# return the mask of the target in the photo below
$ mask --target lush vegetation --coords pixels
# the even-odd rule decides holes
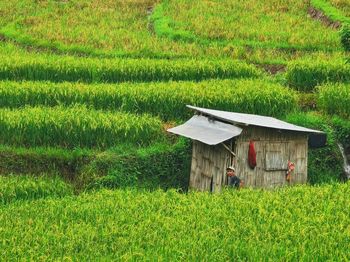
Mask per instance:
[[[327,82],[350,82],[350,64],[346,63],[345,59],[333,57],[333,60],[328,57],[320,57],[318,60],[312,57],[303,59],[292,61],[288,64],[288,68],[286,74],[286,78],[288,85],[292,87],[300,90],[309,92],[313,90],[315,86]]]
[[[350,23],[350,9],[349,4],[347,0],[311,0],[311,5],[320,10],[329,18],[333,21],[338,21],[344,23]]]
[[[148,144],[160,138],[163,131],[161,120],[146,115],[142,116],[138,116],[121,112],[112,113],[90,110],[82,106],[75,106],[67,108],[59,106],[54,108],[38,107],[27,107],[20,109],[0,109],[0,143],[3,144],[19,146],[59,146],[71,148],[76,147],[93,147],[104,148],[112,146],[122,142],[129,142],[137,145]]]
[[[70,195],[72,195],[73,191],[71,186],[63,181],[57,176],[52,177],[44,176],[39,177],[33,176],[22,176],[10,175],[4,177],[0,176],[0,204],[8,204],[15,201],[22,200],[32,200],[49,197],[55,198]]]
[[[197,82],[187,81],[173,82],[160,82],[143,83],[99,84],[66,83],[34,82],[16,82],[6,81],[0,82],[0,106],[14,108],[27,105],[36,106],[41,105],[50,106],[82,104],[101,110],[120,110],[138,114],[147,113],[159,116],[164,120],[185,119],[191,116],[192,112],[186,108],[186,104],[216,108],[224,110],[276,116],[282,116],[296,109],[296,93],[280,85],[267,80],[250,80],[216,80]]]
[[[29,203],[18,203],[0,207],[2,259],[21,258],[51,260],[73,259],[111,260],[116,259],[139,260],[202,260],[219,261],[252,259],[257,260],[264,258],[274,260],[348,260],[349,230],[350,217],[349,208],[350,184],[327,185],[315,187],[300,186],[272,191],[244,190],[239,191],[233,190],[226,191],[219,195],[204,193],[179,194],[173,190],[168,191],[140,192],[133,190],[104,191],[94,194],[86,194],[76,197],[67,197],[61,200],[41,200]]]
[[[0,2],[0,247],[2,260],[202,260],[206,261],[249,260],[350,260],[348,248],[350,242],[349,183],[341,183],[344,162],[337,143],[342,144],[350,159],[350,96],[349,31],[348,26],[350,5],[344,0],[200,1],[178,0],[102,0],[41,1],[16,0]],[[191,142],[166,133],[166,129],[183,122],[194,114],[185,104],[215,109],[272,116],[302,126],[324,131],[327,135],[326,147],[308,150],[308,185],[268,190],[225,190],[220,194],[188,192],[191,157]]]
[[[149,33],[150,26],[147,17],[147,9],[151,8],[158,1],[152,0],[146,0],[127,2],[121,0],[115,1],[106,1],[96,0],[92,1],[78,0],[66,2],[46,1],[35,2],[26,0],[21,1],[2,3],[1,9],[3,27],[0,31],[7,37],[25,45],[48,48],[63,52],[73,52],[91,55],[130,56],[149,56],[154,57],[175,56],[175,53],[187,53],[196,52],[191,45],[178,44],[166,39],[157,39]]]
[[[336,114],[345,117],[350,118],[350,84],[341,84],[326,84],[322,86],[318,87],[318,107],[325,112],[331,115]]]
[[[338,36],[335,31],[326,30],[321,24],[306,17],[307,9],[307,2],[299,0],[291,2],[278,0],[272,1],[205,1],[195,2],[186,0],[176,1],[167,0],[156,6],[157,12],[162,12],[163,18],[162,22],[168,24],[168,28],[165,26],[158,26],[156,33],[163,35],[166,34],[163,30],[169,29],[169,25],[173,26],[173,31],[177,32],[179,38],[183,38],[190,41],[198,38],[208,40],[215,40],[224,41],[225,44],[257,46],[302,49],[328,49],[331,47],[335,49],[339,48]],[[158,21],[160,14],[156,13]]]
[[[345,16],[350,17],[350,9],[349,2],[346,0],[330,0],[330,3],[342,12]]]
[[[46,80],[56,82],[68,81],[97,82],[108,82],[110,83],[128,81],[139,82],[156,81],[179,80],[192,80],[197,81],[210,78],[233,78],[256,77],[261,75],[261,72],[253,66],[239,61],[225,60],[178,60],[172,61],[166,60],[144,59],[136,59],[78,58],[71,56],[43,55],[45,56],[22,53],[10,55],[5,52],[0,54],[0,79],[17,80],[31,80],[35,81]]]

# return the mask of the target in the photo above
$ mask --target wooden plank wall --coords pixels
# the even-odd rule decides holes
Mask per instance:
[[[210,146],[197,141],[193,141],[193,147],[191,168],[190,181],[189,189],[193,189],[201,191],[207,191],[220,192],[223,185],[227,183],[226,172],[226,167],[230,165],[231,157],[227,150],[222,145]]]
[[[307,155],[308,139],[306,134],[288,131],[280,131],[272,129],[248,126],[250,127],[245,127],[241,135],[236,139],[235,150],[237,156],[235,160],[236,172],[237,176],[243,180],[246,187],[261,187],[266,188],[286,185],[288,183],[285,178],[287,166],[287,159],[295,163],[295,169],[292,175],[292,179],[291,184],[307,183]],[[255,148],[257,156],[257,165],[255,169],[251,169],[248,164],[248,159],[249,141],[254,139]],[[272,170],[274,165],[278,167],[281,160],[286,161],[285,166],[285,170],[278,169],[280,170]],[[282,155],[281,159],[276,159],[279,153]],[[269,159],[266,159],[266,155]]]

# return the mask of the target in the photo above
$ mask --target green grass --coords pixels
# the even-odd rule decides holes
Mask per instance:
[[[90,110],[83,106],[75,106],[67,108],[59,106],[54,108],[38,107],[27,107],[20,109],[0,109],[0,143],[8,145],[31,147],[40,146],[58,146],[68,148],[80,147],[93,148],[108,148],[119,144],[128,142],[135,145],[144,145],[149,144],[153,141],[164,139],[162,122],[159,119],[145,115],[141,116],[118,112],[112,113]]]
[[[350,19],[350,6],[348,1],[346,0],[330,0],[331,4],[336,7],[345,15]]]
[[[174,1],[172,0],[167,0],[156,6],[154,14],[156,33],[161,36],[166,36],[174,40],[178,39],[189,42],[197,41],[203,43],[209,43],[217,41],[219,43],[238,45],[248,45],[252,47],[279,48],[302,50],[320,50],[339,49],[338,35],[336,31],[329,30],[323,26],[320,22],[313,20],[307,16],[308,3],[300,0],[291,2],[278,0],[272,1],[203,1],[195,2],[187,0]]]
[[[74,194],[73,193],[72,187],[56,176],[52,177],[44,176],[36,177],[38,176],[22,175],[9,175],[7,176],[0,176],[0,204],[8,204],[20,200],[32,200],[49,197],[53,198],[66,196]]]
[[[175,57],[179,55],[198,54],[196,46],[181,44],[165,39],[159,39],[151,34],[151,26],[148,20],[147,9],[155,5],[158,0],[141,0],[130,2],[120,1],[99,1],[76,0],[67,2],[46,1],[42,2],[35,2],[26,0],[22,1],[3,2],[0,6],[1,16],[0,21],[3,27],[0,31],[3,35],[23,45],[50,49],[57,51],[89,55],[153,57]]]
[[[190,160],[190,145],[188,140],[181,139],[177,140],[174,139],[155,143],[141,147],[130,144],[124,143],[105,150],[98,150],[76,149],[72,150],[53,147],[34,147],[28,148],[0,145],[0,174],[5,175],[12,174],[21,175],[26,173],[31,174],[39,174],[44,173],[51,176],[59,176],[72,185],[74,191],[78,193],[86,189],[134,187],[149,189],[164,188],[180,188],[186,191],[188,184]]]
[[[318,108],[327,113],[331,115],[336,114],[343,117],[350,118],[350,84],[341,84],[326,84],[318,87],[317,92],[318,97],[317,102]]]
[[[65,181],[75,182],[76,179],[82,168],[90,162],[98,152],[98,151],[83,149],[68,149],[48,147],[33,147],[29,148],[0,145],[0,170],[1,174],[37,174],[44,173],[50,175],[50,176],[59,174]]]
[[[69,56],[61,56],[50,54],[45,54],[29,53],[22,50],[18,50],[14,47],[5,45],[0,53],[0,79],[15,80],[30,80],[34,81],[45,80],[56,82],[69,81],[73,82],[77,81],[84,82],[107,82],[111,83],[128,81],[139,82],[157,81],[180,80],[188,80],[199,81],[205,79],[258,77],[263,73],[254,66],[238,61],[226,59],[206,59],[202,60],[190,59],[166,60],[168,59],[126,59],[88,58]]]
[[[324,28],[322,24],[307,17],[307,4],[301,0],[291,3],[280,0],[255,2],[251,1],[242,2],[216,1],[205,2],[140,0],[130,2],[120,1],[100,1],[74,0],[69,2],[16,0],[0,3],[0,33],[4,38],[30,50],[34,50],[93,57],[146,58],[164,58],[169,59],[187,58],[208,59],[227,58],[244,60],[261,64],[283,64],[290,60],[318,51],[331,52],[340,50],[337,32]]]
[[[67,197],[61,200],[40,200],[33,203],[17,203],[4,207],[0,207],[0,219],[1,225],[0,238],[4,240],[1,245],[3,259],[19,259],[23,258],[45,260],[112,260],[116,259],[135,260],[203,260],[210,261],[245,260],[296,260],[300,261],[315,260],[350,260],[348,249],[350,216],[349,207],[350,184],[327,185],[315,187],[301,186],[270,191],[254,190],[231,190],[218,194],[200,193],[180,194],[174,191],[139,192],[131,190],[104,191],[93,194],[84,194],[77,197]]]
[[[8,107],[13,108],[22,107],[26,105],[35,106],[41,105],[48,106],[83,104],[96,109],[107,110],[120,110],[137,114],[147,113],[158,116],[167,121],[176,119],[185,120],[194,113],[186,108],[187,104],[224,110],[275,116],[282,116],[297,108],[296,92],[268,80],[245,79],[243,80],[215,80],[196,82],[191,81],[138,83],[106,84],[61,83],[41,82],[18,82],[6,81],[0,82],[0,107]]]
[[[313,91],[316,86],[328,82],[342,82],[346,83],[350,82],[350,64],[346,63],[345,59],[341,57],[325,56],[324,57],[320,56],[321,57],[309,57],[289,62],[288,65],[285,77],[288,85],[299,90],[308,92]]]
[[[338,21],[342,23],[350,23],[350,6],[347,0],[311,0],[311,5],[323,12],[328,18],[335,22]]]

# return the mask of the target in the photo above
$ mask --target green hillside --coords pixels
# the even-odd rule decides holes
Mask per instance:
[[[206,0],[200,1],[178,0],[22,0],[0,1],[0,247],[2,260],[206,260],[211,261],[244,260],[328,260],[345,261],[350,259],[348,249],[350,242],[348,204],[349,183],[344,183],[344,161],[350,160],[350,57],[346,29],[350,22],[350,3],[346,0],[257,0]],[[171,135],[165,130],[187,120],[194,113],[186,108],[187,104],[221,110],[270,116],[299,125],[324,131],[327,135],[326,147],[308,150],[308,184],[298,187],[269,190],[245,189],[238,191],[227,189],[221,194],[187,192],[191,160],[191,141]]]

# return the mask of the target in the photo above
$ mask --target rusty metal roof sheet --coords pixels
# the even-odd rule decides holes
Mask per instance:
[[[242,129],[231,124],[226,124],[220,121],[213,120],[206,117],[202,116],[195,115],[189,120],[183,124],[167,130],[168,131],[175,134],[184,136],[192,139],[197,140],[209,145],[215,145],[232,138],[241,134]]]
[[[217,119],[239,125],[251,125],[270,128],[295,131],[300,132],[315,133],[319,133],[323,134],[324,132],[303,127],[295,125],[279,120],[275,118],[251,114],[238,113],[216,110],[203,108],[187,105],[187,107],[201,113],[205,115],[211,116]]]

